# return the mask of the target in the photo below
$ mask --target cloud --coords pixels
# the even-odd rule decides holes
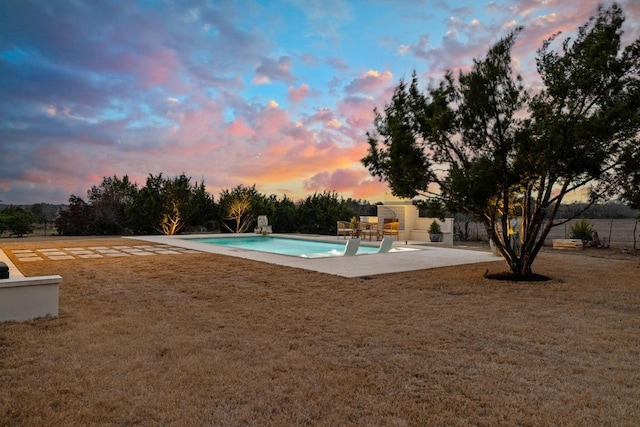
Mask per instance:
[[[245,123],[245,121],[241,119],[236,119],[227,126],[226,129],[228,135],[234,138],[248,138],[256,135],[253,129]]]
[[[264,84],[276,81],[280,81],[286,83],[292,83],[296,81],[296,78],[291,74],[290,70],[292,63],[291,57],[287,56],[282,56],[277,60],[270,58],[264,58],[259,66],[256,68],[254,80],[253,79],[254,84]]]
[[[303,84],[298,87],[299,88],[291,87],[288,88],[288,93],[287,97],[291,102],[296,103],[300,102],[306,98],[309,94],[309,87],[307,84]]]
[[[328,65],[340,71],[347,71],[351,68],[349,66],[344,59],[335,57],[328,57],[326,61]]]
[[[299,8],[306,16],[309,25],[313,32],[313,36],[335,40],[340,39],[340,26],[352,21],[353,11],[352,7],[347,0],[290,0],[290,2]]]
[[[338,115],[344,118],[344,121],[349,125],[350,129],[359,132],[359,135],[354,135],[356,141],[364,139],[364,130],[368,130],[373,124],[374,115],[373,111],[376,106],[382,106],[383,102],[387,102],[391,95],[387,96],[381,96],[377,101],[367,97],[351,96],[345,97],[338,103],[337,108]],[[390,86],[387,90],[392,91],[394,87]]]
[[[387,86],[390,80],[393,78],[393,74],[389,71],[385,71],[381,73],[375,70],[370,70],[355,79],[345,87],[346,94],[365,93],[370,94],[378,91]]]
[[[595,12],[597,2],[593,0],[581,0],[578,5],[557,0],[540,1],[536,0],[515,0],[507,5],[496,2],[489,2],[484,7],[485,18],[481,18],[470,7],[454,8],[441,4],[450,14],[442,23],[447,27],[439,43],[431,38],[429,34],[423,34],[415,38],[413,42],[400,44],[398,53],[405,56],[409,54],[425,62],[426,74],[428,78],[441,78],[444,70],[465,70],[472,64],[472,59],[482,57],[493,43],[519,25],[524,26],[524,30],[520,36],[514,51],[516,55],[530,57],[525,63],[526,70],[535,69],[532,55],[544,40],[558,31],[573,32]]]
[[[380,195],[387,189],[386,185],[372,178],[364,168],[359,170],[349,169],[337,169],[333,171],[319,173],[304,181],[304,189],[309,192],[335,191],[338,193],[351,193],[353,198],[360,199],[368,199]]]
[[[388,102],[397,83],[396,76],[406,76],[413,69],[440,80],[443,70],[469,68],[472,58],[484,55],[496,38],[518,25],[525,25],[514,49],[515,65],[524,73],[536,73],[532,55],[543,39],[561,29],[570,35],[595,12],[597,0],[571,2],[528,0],[489,3],[486,7],[451,7],[449,2],[408,1],[392,10],[377,2],[367,12],[385,8],[386,12],[373,20],[346,1],[293,0],[282,7],[268,7],[260,2],[219,2],[189,0],[176,7],[173,2],[75,0],[64,2],[29,1],[6,2],[0,22],[0,197],[5,203],[49,201],[65,202],[70,192],[81,195],[104,176],[127,175],[142,184],[149,173],[172,175],[184,172],[205,182],[212,193],[241,183],[301,195],[310,187],[334,186],[352,194],[381,193],[384,185],[371,178],[360,162],[366,151],[366,132],[373,127],[373,109]],[[625,37],[638,36],[640,8],[635,0],[620,1],[627,15]],[[399,46],[395,53],[381,42]],[[389,26],[371,26],[380,21],[388,22]]]

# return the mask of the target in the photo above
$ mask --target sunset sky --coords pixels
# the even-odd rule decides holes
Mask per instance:
[[[143,186],[148,174],[173,176],[183,173],[204,184],[216,199],[221,189],[255,184],[262,194],[286,195],[295,200],[325,190],[373,202],[382,201],[387,187],[371,177],[359,160],[366,154],[366,131],[372,130],[373,107],[383,107],[401,78],[408,79],[415,68],[424,84],[441,79],[446,69],[468,69],[474,57],[481,57],[492,43],[518,25],[525,26],[512,53],[517,70],[535,87],[535,51],[544,39],[561,30],[568,37],[595,12],[598,0],[459,0],[455,1],[407,0],[257,0],[253,1],[175,0],[1,0],[0,5],[0,200],[5,204],[66,203],[71,193],[82,197],[105,176],[128,176]],[[640,35],[640,0],[620,0],[627,19],[624,27],[626,40]]]

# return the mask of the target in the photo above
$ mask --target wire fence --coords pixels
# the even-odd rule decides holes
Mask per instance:
[[[599,239],[602,245],[622,249],[640,248],[640,222],[635,219],[588,219],[589,224],[598,234]],[[469,240],[472,241],[488,241],[488,237],[483,225],[478,222],[464,222],[458,221],[455,225],[455,238],[459,241]],[[571,225],[580,219],[575,219],[553,228],[545,240],[545,245],[552,246],[552,239],[566,238],[570,238]]]

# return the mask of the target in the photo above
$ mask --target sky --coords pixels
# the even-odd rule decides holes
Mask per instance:
[[[0,0],[0,200],[5,204],[66,203],[71,194],[86,198],[87,190],[109,176],[128,177],[142,186],[150,174],[171,177],[184,173],[195,182],[203,181],[216,200],[221,190],[254,183],[260,193],[298,200],[316,192],[335,191],[340,195],[374,202],[383,201],[390,193],[385,184],[372,177],[360,161],[367,151],[366,132],[373,130],[374,107],[383,108],[401,79],[410,79],[414,69],[423,84],[440,82],[446,70],[468,70],[474,58],[482,57],[492,44],[518,26],[524,27],[512,52],[515,67],[532,89],[536,88],[535,52],[543,40],[558,32],[568,38],[597,11],[597,0],[402,0],[234,0]],[[640,37],[640,0],[619,0],[626,15],[625,40]]]

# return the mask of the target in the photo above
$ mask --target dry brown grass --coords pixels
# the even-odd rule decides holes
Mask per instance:
[[[636,425],[640,416],[640,299],[638,259],[593,258],[583,253],[547,253],[541,254],[534,271],[554,278],[545,283],[515,283],[484,280],[484,270],[501,271],[501,262],[351,279],[210,254],[21,263],[12,259],[26,275],[61,274],[60,318],[0,325],[0,425],[382,425]],[[4,249],[60,247],[60,242],[9,242]],[[65,241],[68,246],[123,244],[121,240]]]

